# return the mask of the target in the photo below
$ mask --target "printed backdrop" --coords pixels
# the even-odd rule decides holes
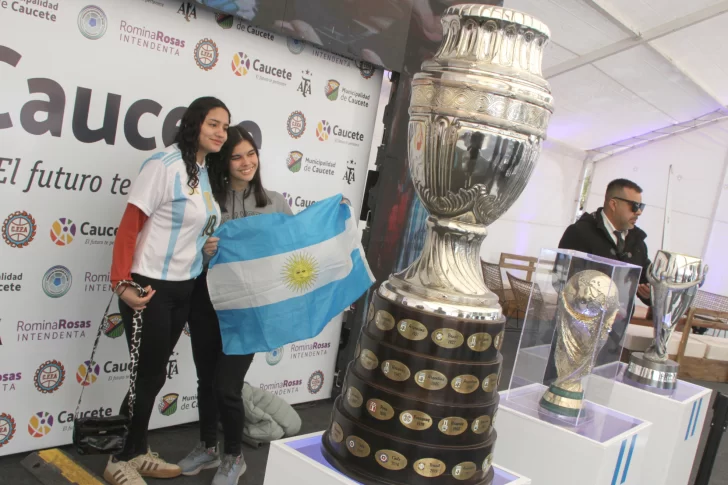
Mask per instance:
[[[360,209],[382,74],[371,67],[253,27],[232,16],[217,15],[189,2],[138,0],[97,0],[92,6],[83,1],[0,0],[0,218],[3,240],[0,244],[0,456],[70,443],[74,412],[97,327],[110,296],[109,271],[114,237],[130,187],[144,159],[171,142],[185,106],[198,96],[211,95],[221,98],[231,110],[234,124],[243,123],[261,143],[261,170],[265,187],[283,193],[295,213],[322,199],[341,192]],[[330,397],[341,322],[337,316],[316,339],[292,344],[271,353],[257,355],[247,377],[249,383],[278,394],[292,404]],[[80,411],[85,416],[115,415],[128,386],[128,353],[117,313],[106,324]],[[196,378],[188,335],[184,333],[168,365],[168,378],[152,420],[153,428],[197,420]]]

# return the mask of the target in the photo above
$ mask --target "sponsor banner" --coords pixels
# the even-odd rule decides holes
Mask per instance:
[[[238,17],[210,10],[194,2],[159,0],[116,1],[27,0],[0,2],[0,15],[7,20],[0,43],[0,154],[0,456],[70,444],[74,418],[81,416],[110,416],[118,413],[129,382],[128,333],[115,300],[106,319],[101,318],[111,295],[110,266],[116,233],[132,186],[144,160],[173,143],[185,107],[198,96],[217,96],[230,108],[233,124],[247,128],[260,146],[260,168],[266,188],[282,193],[294,214],[333,194],[342,193],[359,213],[383,72],[296,40],[253,26]],[[341,324],[339,315],[315,338],[256,356],[245,380],[253,386],[271,391],[293,404],[330,397]],[[154,429],[198,420],[196,379],[189,328],[186,324],[166,367],[166,383],[157,398],[150,426]],[[100,325],[102,335],[93,362],[89,356]],[[78,415],[75,408],[81,389],[86,390]]]

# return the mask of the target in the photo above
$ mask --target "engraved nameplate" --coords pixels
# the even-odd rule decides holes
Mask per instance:
[[[474,476],[477,471],[477,465],[472,462],[464,462],[455,466],[452,471],[452,476],[457,480],[467,480]]]
[[[394,415],[394,411],[392,407],[386,402],[382,400],[376,399],[370,399],[367,403],[367,410],[371,416],[379,420],[387,420],[391,419]]]
[[[333,441],[337,443],[341,443],[342,442],[344,437],[342,428],[341,427],[337,422],[333,422],[331,429],[330,436]]]
[[[502,346],[505,334],[503,330],[496,336],[494,344],[495,348],[499,350]]]
[[[486,333],[477,333],[468,337],[467,345],[470,349],[477,352],[481,352],[489,349],[492,343],[492,338],[490,334]]]
[[[354,456],[361,457],[367,457],[370,453],[370,448],[368,444],[362,439],[356,436],[352,435],[346,439],[347,443],[347,448]]]
[[[375,323],[376,327],[383,331],[388,331],[393,329],[395,325],[395,319],[391,314],[384,310],[380,310],[376,312]]]
[[[440,390],[446,387],[448,383],[447,377],[443,374],[437,371],[431,370],[418,371],[415,377],[415,382],[421,387],[428,390]]]
[[[475,391],[479,386],[480,382],[476,376],[468,375],[462,375],[454,378],[451,382],[451,387],[457,392],[463,394],[469,394]]]
[[[456,436],[461,434],[467,430],[468,426],[467,420],[459,417],[448,417],[440,420],[438,425],[438,429],[444,434],[450,436]]]
[[[496,390],[498,382],[498,375],[494,373],[486,377],[483,381],[482,385],[482,389],[486,392],[492,392]]]
[[[423,412],[415,410],[402,411],[399,418],[401,423],[406,427],[412,430],[419,431],[428,429],[432,426],[433,422],[432,418],[427,414]]]
[[[409,378],[411,374],[409,368],[404,364],[398,361],[394,360],[388,360],[383,362],[381,367],[382,371],[386,377],[395,381],[401,382],[405,381]]]
[[[491,418],[486,415],[479,417],[472,422],[471,429],[475,434],[482,434],[486,432],[490,428],[491,422]]]
[[[443,348],[450,349],[460,348],[464,342],[464,338],[463,334],[456,330],[444,328],[433,331],[431,338],[435,344]]]
[[[401,454],[392,450],[379,450],[376,454],[376,462],[386,469],[395,471],[404,469],[407,465],[407,459]]]
[[[427,328],[422,324],[414,320],[408,319],[404,319],[399,322],[398,327],[398,332],[405,338],[409,340],[418,341],[422,340],[426,338],[428,334]]]
[[[445,473],[446,469],[445,463],[439,460],[432,458],[425,458],[416,461],[413,466],[415,471],[421,476],[431,478],[437,477]]]
[[[368,370],[373,370],[377,368],[379,362],[377,357],[370,349],[365,349],[361,351],[359,359],[362,366],[363,367]]]
[[[347,402],[354,408],[358,408],[362,405],[363,401],[363,397],[359,390],[352,386],[350,386],[346,394]]]

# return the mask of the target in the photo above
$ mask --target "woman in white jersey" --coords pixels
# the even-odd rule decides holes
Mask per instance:
[[[145,485],[143,477],[168,478],[177,476],[182,472],[178,465],[168,463],[150,450],[147,443],[148,424],[154,408],[157,395],[165,383],[168,361],[188,318],[195,279],[203,270],[202,248],[217,226],[220,218],[219,206],[214,199],[208,174],[210,155],[219,152],[227,139],[230,114],[226,106],[216,98],[204,97],[196,100],[188,107],[181,121],[176,143],[145,161],[132,187],[127,206],[115,239],[111,276],[112,284],[132,280],[146,289],[146,296],[141,297],[135,289],[123,284],[118,287],[119,305],[128,344],[131,349],[132,317],[135,310],[143,310],[143,318],[136,384],[136,396],[132,421],[124,450],[118,456],[111,456],[103,476],[111,485]],[[121,407],[121,414],[128,414],[126,397]]]
[[[205,271],[196,280],[189,321],[192,350],[198,377],[198,408],[200,420],[200,443],[179,464],[184,475],[195,475],[204,469],[219,467],[212,481],[212,485],[234,485],[245,471],[246,465],[241,448],[245,413],[242,401],[242,390],[244,379],[254,355],[227,355],[222,353],[222,342],[218,319],[209,297]],[[228,129],[228,139],[222,150],[213,157],[221,162],[211,164],[210,177],[213,193],[221,208],[222,214],[222,223],[232,219],[279,212],[293,214],[282,194],[264,189],[259,169],[258,149],[253,137],[243,127],[235,126]],[[224,437],[224,454],[221,459],[217,439],[217,421],[222,421]],[[211,236],[203,249],[210,256],[216,252],[218,239]]]

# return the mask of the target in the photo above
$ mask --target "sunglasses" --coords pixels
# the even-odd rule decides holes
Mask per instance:
[[[643,203],[638,202],[618,197],[613,197],[613,199],[615,199],[620,200],[629,204],[631,204],[631,210],[635,213],[639,211],[643,211],[645,209],[646,205]]]

